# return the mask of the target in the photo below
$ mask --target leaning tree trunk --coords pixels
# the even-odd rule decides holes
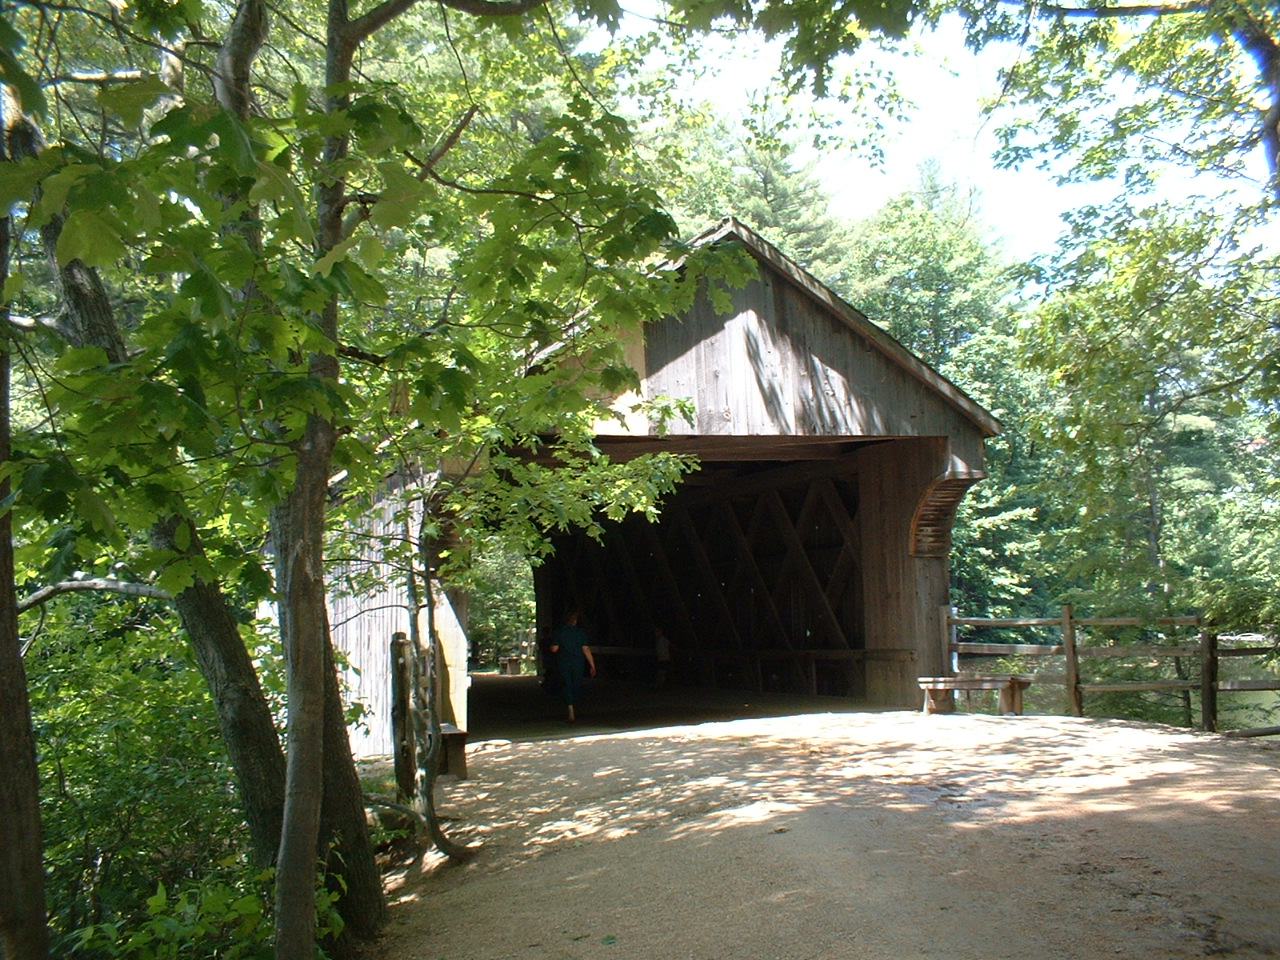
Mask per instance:
[[[173,599],[217,711],[222,739],[236,778],[257,864],[263,867],[274,862],[283,822],[285,761],[273,715],[232,611],[217,583],[208,583],[197,577],[192,585],[176,595]],[[179,550],[175,535],[179,521],[173,517],[155,525],[150,540],[158,548],[201,557],[203,550],[195,530],[191,530],[187,550]]]
[[[328,640],[323,569],[323,543],[329,474],[335,433],[331,423],[315,414],[310,415],[304,435],[294,446],[296,469],[294,486],[285,502],[273,511],[272,524],[276,561],[279,619],[287,669],[288,714],[286,800],[276,874],[275,950],[277,960],[312,960],[316,935],[315,899],[317,848],[323,792],[324,744],[325,653]],[[312,365],[322,377],[327,372],[323,358]]]
[[[198,580],[173,599],[216,707],[223,740],[235,773],[257,863],[264,867],[274,862],[280,835],[284,797],[284,757],[273,717],[230,606],[219,584]],[[74,347],[94,346],[102,349],[111,363],[127,363],[129,353],[109,295],[96,270],[75,259],[61,266],[55,255],[63,219],[54,216],[41,230],[43,245],[62,298],[62,313],[56,330]],[[179,520],[172,517],[155,525],[152,531],[153,545],[201,562],[206,556],[194,534],[185,548],[179,548],[174,536]],[[39,132],[29,120],[21,118],[9,125],[8,140],[25,156],[36,156],[42,147]]]
[[[236,777],[256,863],[263,867],[276,862],[284,816],[286,765],[275,721],[231,607],[219,583],[199,580],[174,597],[174,602],[213,700],[219,720],[221,735]],[[384,921],[386,907],[368,833],[360,785],[343,730],[341,744],[335,736],[328,757],[339,769],[325,779],[324,836],[337,838],[335,872],[342,875],[343,890],[336,904],[352,936],[369,937]],[[63,297],[63,308],[58,330],[73,347],[98,346],[112,362],[127,362],[127,347],[107,291],[96,271],[77,260],[59,266],[55,254],[62,218],[53,218],[42,231],[42,240]],[[187,545],[179,549],[174,532],[181,521],[176,516],[156,524],[151,533],[154,546],[203,561],[205,551],[193,529]],[[23,118],[13,125],[11,138],[30,156],[38,153],[41,143],[38,130]],[[326,685],[325,717],[342,725],[344,710],[336,681]]]
[[[48,955],[48,935],[43,870],[38,771],[27,684],[18,631],[11,511],[6,508],[0,516],[0,772],[0,910],[0,956],[13,960],[45,960]],[[9,311],[5,306],[0,309],[0,465],[8,465],[10,456]],[[0,288],[8,278],[11,242],[9,217],[0,218]],[[9,480],[0,481],[0,500],[9,495]],[[0,161],[7,158],[0,142]]]
[[[382,877],[376,861],[370,836],[362,786],[352,756],[330,635],[326,625],[324,656],[324,790],[319,841],[322,852],[333,848],[327,860],[327,881],[330,888],[340,893],[340,912],[346,924],[345,932],[359,939],[373,939],[387,922],[388,910],[382,887]]]

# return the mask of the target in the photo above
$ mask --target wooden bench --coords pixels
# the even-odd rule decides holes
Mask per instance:
[[[1027,677],[1010,675],[995,677],[920,677],[917,682],[924,693],[923,712],[927,714],[954,712],[954,691],[987,690],[999,690],[998,712],[1003,715],[1012,713],[1020,716],[1023,711],[1023,690],[1033,682]]]
[[[440,768],[439,773],[456,776],[460,779],[467,779],[466,746],[468,733],[450,723],[442,723],[440,727],[442,736],[442,748],[440,754]]]

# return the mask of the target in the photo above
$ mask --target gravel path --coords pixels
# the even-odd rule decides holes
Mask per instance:
[[[535,740],[491,739],[469,747],[469,779],[442,786],[443,812],[455,837],[481,846],[473,862],[454,868],[432,855],[391,875],[394,924],[374,955],[380,960],[678,960],[904,960],[945,957],[949,960],[1237,957],[1280,957],[1280,751],[1275,744],[1240,741],[1149,725],[1055,717],[927,716],[912,712],[801,714]]]

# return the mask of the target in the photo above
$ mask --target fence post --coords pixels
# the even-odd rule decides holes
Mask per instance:
[[[394,768],[398,797],[402,801],[413,797],[415,792],[415,738],[413,725],[410,721],[411,697],[411,668],[408,636],[403,632],[395,632],[390,643],[391,670],[391,716]]]
[[[1201,650],[1201,686],[1202,728],[1209,732],[1217,732],[1217,722],[1218,642],[1217,634],[1209,630],[1202,630],[1200,638]]]
[[[949,619],[956,614],[956,607],[944,605],[939,607],[939,632],[941,647],[941,654],[942,674],[947,675],[957,672],[956,666],[953,662],[951,647],[953,628]]]
[[[1065,659],[1065,683],[1069,709],[1074,717],[1084,717],[1083,703],[1079,683],[1079,664],[1076,646],[1075,625],[1073,619],[1073,608],[1071,604],[1064,604],[1062,615],[1062,634]]]

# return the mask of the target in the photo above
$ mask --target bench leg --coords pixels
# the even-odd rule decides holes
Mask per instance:
[[[954,699],[952,691],[928,689],[924,691],[924,700],[923,713],[928,714],[949,714],[954,712]]]
[[[1001,687],[999,691],[999,701],[998,710],[1001,715],[1010,714],[1021,715],[1023,711],[1022,696],[1022,688],[1020,684],[1010,683]]]
[[[440,773],[452,775],[462,779],[467,779],[466,749],[467,734],[463,732],[444,734],[441,755],[441,768]]]

